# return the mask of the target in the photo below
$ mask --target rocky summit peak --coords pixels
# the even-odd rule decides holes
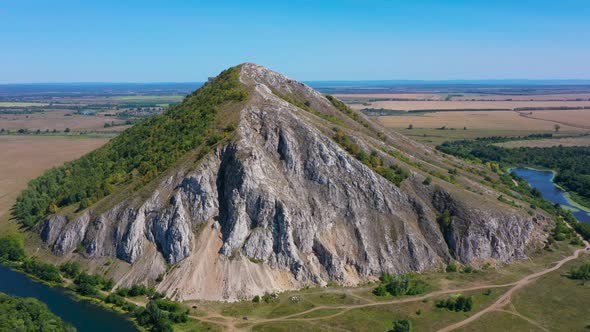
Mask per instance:
[[[87,261],[111,256],[119,260],[111,273],[118,286],[158,281],[157,290],[177,299],[235,300],[269,292],[286,290],[333,281],[347,286],[374,279],[383,272],[398,273],[439,269],[453,260],[474,265],[490,262],[504,262],[525,258],[525,249],[545,239],[543,228],[548,221],[542,216],[530,216],[497,200],[498,193],[482,184],[482,168],[478,174],[461,171],[453,182],[446,176],[448,167],[468,169],[459,161],[436,154],[429,148],[383,128],[331,96],[325,96],[306,85],[255,64],[246,63],[227,70],[162,115],[137,124],[97,152],[45,175],[44,181],[33,181],[18,209],[55,255],[72,255],[77,250]],[[38,214],[27,213],[29,195],[36,204],[49,197],[46,208],[34,209]],[[40,186],[48,181],[57,189],[54,194]]]

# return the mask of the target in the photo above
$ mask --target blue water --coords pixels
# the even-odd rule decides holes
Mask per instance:
[[[4,266],[0,265],[0,292],[15,296],[24,297],[33,297],[45,303],[52,312],[75,327],[80,332],[93,332],[138,331],[138,329],[121,315],[104,309],[91,303],[84,301],[78,301],[61,289],[53,288],[34,282],[24,274],[16,272]]]
[[[578,221],[590,223],[590,212],[581,210],[577,207],[570,204],[566,197],[567,192],[564,191],[557,187],[553,182],[554,173],[550,171],[543,171],[525,168],[513,168],[511,172],[526,180],[531,186],[539,190],[544,198],[548,201],[559,204],[563,207],[569,209]]]

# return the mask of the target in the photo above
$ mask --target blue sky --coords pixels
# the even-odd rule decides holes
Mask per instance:
[[[590,78],[590,0],[499,0],[331,1],[244,1],[148,1],[116,1],[0,0],[0,83],[37,82],[107,82],[202,81],[227,67],[244,62],[255,62],[301,80],[436,79],[561,78]]]

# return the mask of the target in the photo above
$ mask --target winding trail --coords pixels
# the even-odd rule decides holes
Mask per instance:
[[[398,299],[386,301],[375,301],[354,294],[350,291],[344,291],[346,293],[363,300],[368,303],[330,306],[332,305],[322,305],[296,313],[280,317],[264,319],[249,319],[245,320],[235,317],[230,317],[215,313],[211,313],[205,316],[196,316],[190,315],[189,317],[193,319],[217,325],[229,331],[233,331],[240,330],[244,328],[249,329],[258,324],[286,321],[311,321],[327,320],[345,314],[351,310],[370,307],[408,303],[420,301],[442,295],[459,293],[484,289],[510,287],[507,291],[498,298],[494,303],[480,311],[465,319],[437,331],[448,332],[462,327],[478,319],[487,313],[495,311],[505,312],[516,316],[545,331],[548,330],[531,319],[522,315],[516,311],[503,309],[506,305],[510,303],[512,295],[520,289],[534,282],[540,277],[559,269],[565,264],[577,258],[583,253],[590,253],[590,242],[583,240],[585,247],[576,250],[570,255],[554,263],[553,266],[538,272],[530,274],[515,282],[505,284],[493,285],[482,285],[464,288],[443,290],[432,292],[421,296]],[[330,310],[340,310],[339,312],[329,315],[321,315],[317,317],[302,317],[318,310]],[[237,325],[242,325],[239,329]]]
[[[581,253],[590,251],[590,244],[588,241],[584,241],[585,247],[577,250],[571,255],[559,261],[552,267],[539,272],[528,275],[515,283],[514,286],[501,296],[495,303],[464,320],[448,326],[438,331],[441,332],[448,332],[464,326],[476,320],[485,314],[495,310],[500,309],[509,303],[514,292],[524,287],[533,282],[538,278],[544,275],[557,270],[563,266],[566,263],[578,258]]]

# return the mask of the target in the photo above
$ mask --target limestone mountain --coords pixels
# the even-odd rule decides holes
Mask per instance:
[[[109,274],[122,286],[142,282],[157,285],[157,290],[179,300],[198,299],[233,300],[270,292],[335,282],[351,285],[378,277],[383,272],[398,273],[439,269],[453,260],[474,265],[526,258],[526,249],[540,244],[547,236],[543,230],[551,221],[540,215],[530,216],[524,211],[497,199],[501,194],[481,183],[488,171],[435,151],[400,134],[384,128],[330,96],[325,96],[301,83],[257,65],[247,63],[228,69],[165,113],[139,123],[94,152],[34,180],[18,200],[14,213],[22,222],[38,232],[49,249],[64,260],[79,258],[87,261],[89,268]],[[113,265],[92,264],[110,258],[118,258]]]

